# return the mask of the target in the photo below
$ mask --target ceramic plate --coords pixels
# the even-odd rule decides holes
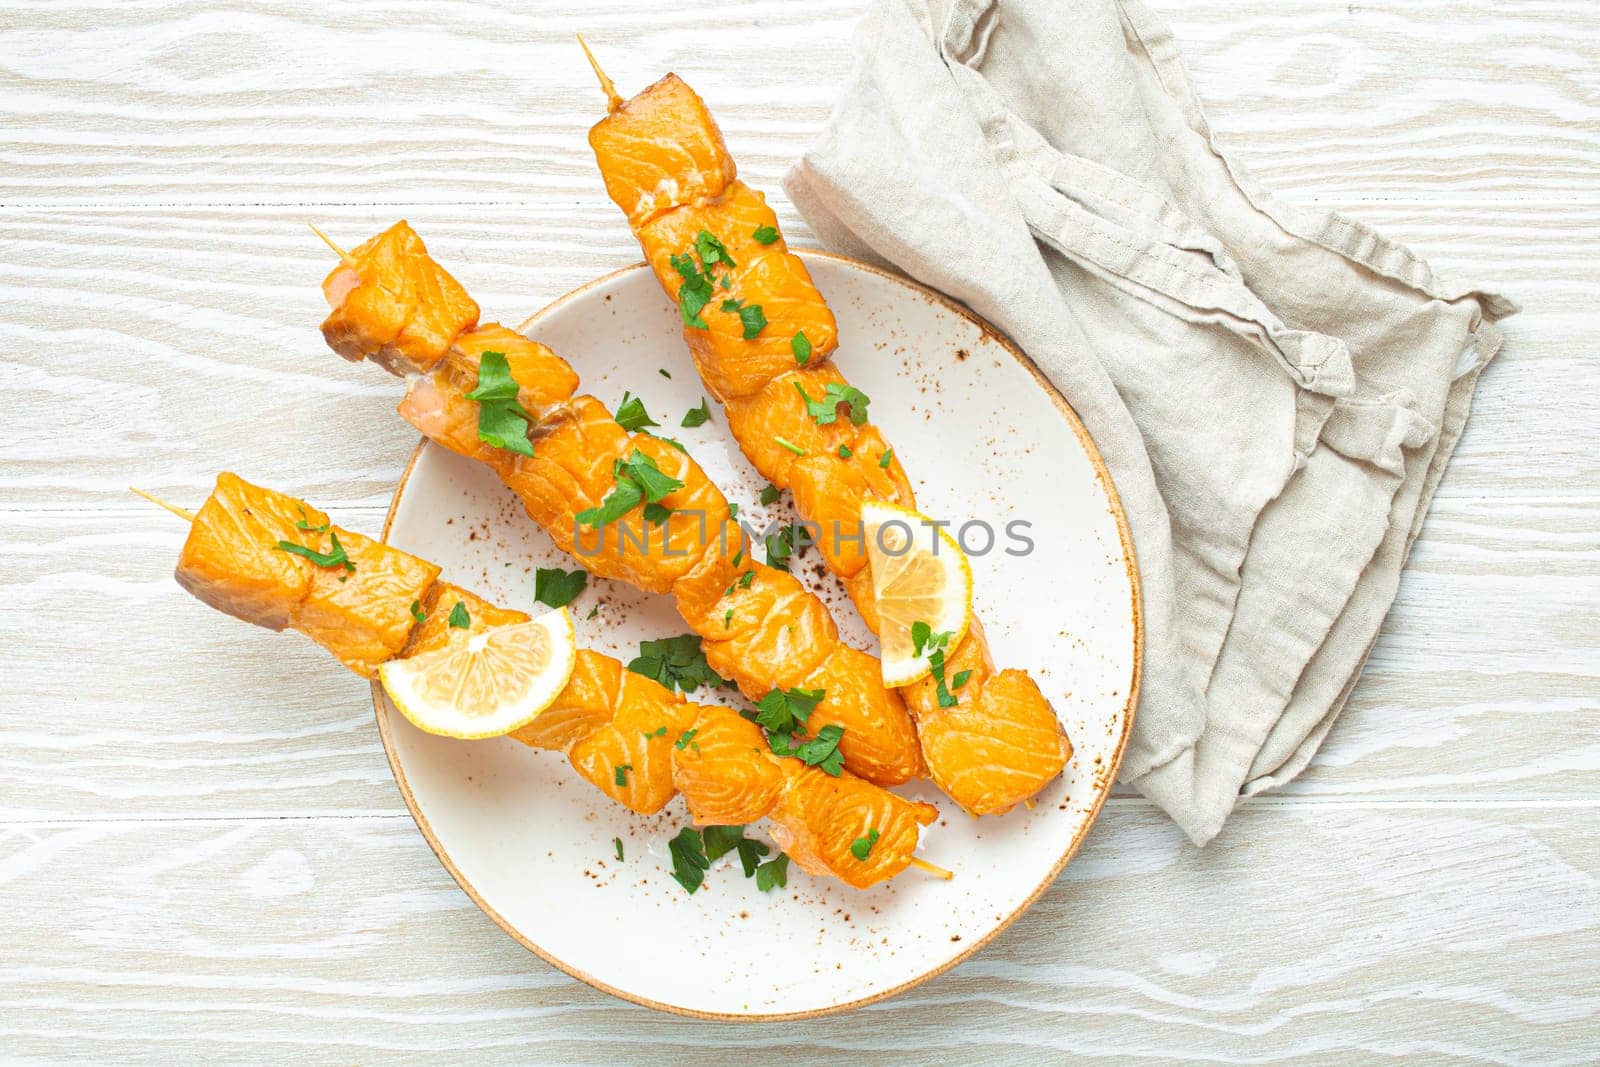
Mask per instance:
[[[690,897],[671,877],[667,842],[687,820],[680,800],[651,818],[630,814],[579,779],[557,753],[531,750],[510,739],[462,743],[418,732],[374,689],[379,724],[396,779],[423,833],[462,888],[507,932],[549,962],[598,988],[651,1007],[700,1016],[750,1019],[802,1016],[842,1010],[894,994],[941,972],[981,948],[1045,890],[1078,848],[1110,790],[1129,728],[1138,680],[1140,633],[1136,568],[1120,505],[1092,443],[1065,402],[1009,343],[963,308],[897,277],[839,257],[810,254],[807,264],[840,320],[839,367],[872,398],[871,411],[909,470],[921,510],[937,519],[986,521],[997,536],[986,554],[981,526],[968,529],[976,599],[998,665],[1028,668],[1056,707],[1076,748],[1074,759],[1031,809],[975,821],[926,783],[902,791],[938,805],[943,817],[925,832],[920,856],[956,872],[948,883],[912,870],[865,893],[791,869],[788,889],[760,894],[730,854],[713,866],[703,890]],[[583,377],[583,388],[614,407],[627,389],[642,396],[665,433],[678,437],[754,525],[795,520],[786,498],[767,508],[757,502],[764,483],[739,454],[719,410],[699,429],[677,427],[704,392],[683,345],[677,311],[642,264],[602,278],[537,313],[522,329],[565,356]],[[389,542],[443,565],[445,577],[508,605],[532,611],[535,567],[571,565],[486,468],[424,444],[397,489],[384,535]],[[628,661],[642,641],[685,631],[669,600],[599,580],[573,606],[580,644]],[[813,550],[796,570],[830,604],[846,642],[876,648],[839,584],[822,570]],[[736,692],[700,690],[694,699],[735,701]]]

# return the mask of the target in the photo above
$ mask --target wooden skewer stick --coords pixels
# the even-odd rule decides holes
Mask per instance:
[[[595,57],[581,34],[577,38],[608,100],[607,110],[609,114],[617,111],[623,103],[623,99],[617,91],[614,84],[599,65]]]
[[[196,513],[167,502],[149,493],[134,487],[129,487],[130,491],[146,500],[159,506],[173,514],[191,523],[195,521]]]
[[[341,262],[348,266],[354,265],[353,257],[333,241],[319,228],[315,224],[307,223],[311,230],[333,251],[340,257]]]
[[[953,879],[953,872],[913,856],[909,861],[911,866],[947,881]]]

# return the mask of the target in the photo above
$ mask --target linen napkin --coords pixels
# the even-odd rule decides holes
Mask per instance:
[[[1477,376],[1501,344],[1492,321],[1517,310],[1505,297],[1445,283],[1412,251],[1343,216],[1274,201],[1214,141],[1168,28],[1135,0],[879,0],[858,31],[858,59],[822,136],[785,179],[790,196],[825,243],[898,269],[965,302],[1013,338],[1067,396],[1098,444],[1129,517],[1141,571],[1147,632],[1141,698],[1122,774],[1202,845],[1218,832],[1239,797],[1287,781],[1306,766],[1348,697],[1397,589],[1401,568],[1465,421]]]

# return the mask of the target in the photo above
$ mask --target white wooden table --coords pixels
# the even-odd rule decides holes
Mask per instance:
[[[1292,198],[1334,205],[1415,245],[1443,271],[1482,278],[1523,302],[1432,513],[1367,674],[1314,767],[1280,793],[1246,803],[1211,848],[1196,851],[1144,800],[1113,799],[1084,852],[1037,907],[977,959],[905,996],[842,1018],[763,1027],[694,1023],[623,1004],[557,973],[501,934],[456,888],[420,838],[395,791],[374,730],[367,691],[306,642],[273,639],[191,602],[169,579],[182,531],[124,491],[129,483],[193,503],[223,467],[332,505],[338,522],[374,530],[414,438],[392,414],[392,389],[328,356],[316,331],[326,253],[304,228],[310,219],[351,240],[407,215],[478,296],[509,321],[600,272],[636,259],[635,246],[599,186],[583,136],[599,100],[571,36],[586,31],[625,90],[678,68],[712,101],[746,176],[769,192],[824,119],[843,71],[859,0],[716,3],[235,3],[220,11],[193,0],[31,0],[0,10],[0,577],[8,603],[0,627],[0,1060],[368,1062],[411,1059],[700,1063],[726,1058],[1035,1062],[1077,1057],[1229,1060],[1414,1058],[1573,1063],[1600,1055],[1600,7],[1579,0],[1163,0],[1219,130],[1265,183]],[[778,194],[791,234],[806,231]]]

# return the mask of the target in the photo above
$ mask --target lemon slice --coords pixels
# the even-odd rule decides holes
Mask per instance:
[[[914,635],[925,623],[929,635],[948,634],[941,647],[953,651],[971,626],[971,566],[956,540],[920,513],[875,499],[863,503],[862,520],[877,614],[883,682],[890,687],[906,686],[927,676],[931,670],[926,640],[920,654]]]
[[[476,739],[504,735],[527,724],[552,704],[571,678],[577,652],[573,620],[565,607],[526,622],[472,632],[454,630],[448,647],[381,664],[377,677],[394,704],[409,721],[426,732],[462,739]]]

